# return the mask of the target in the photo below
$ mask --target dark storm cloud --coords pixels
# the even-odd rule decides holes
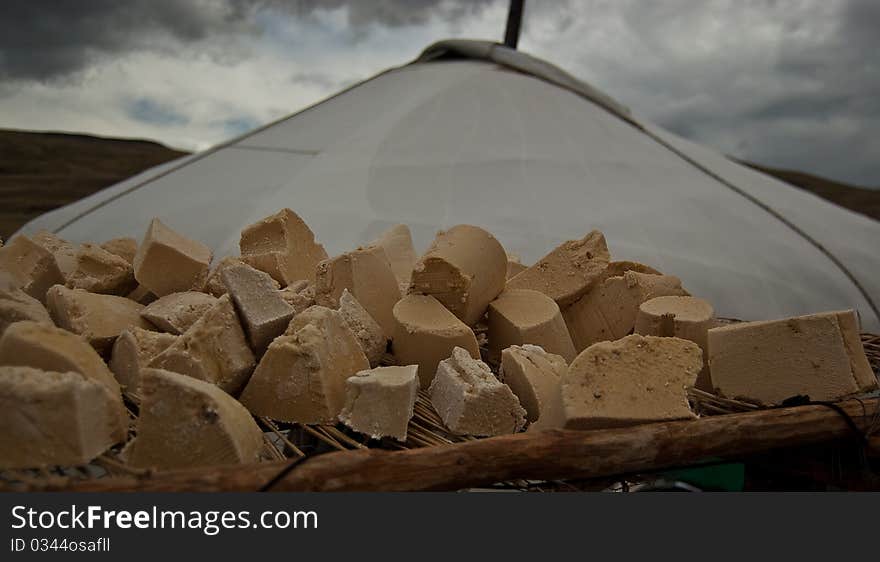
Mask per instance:
[[[869,186],[880,186],[880,34],[880,1],[856,0],[829,2],[743,0],[707,2],[666,0],[659,2],[592,3],[597,24],[592,33],[615,33],[617,50],[602,56],[593,50],[585,51],[579,60],[580,72],[603,82],[598,84],[645,116],[680,135],[702,142],[735,156],[778,167],[797,168]]]
[[[250,0],[23,0],[0,3],[0,79],[45,81],[64,77],[83,69],[105,56],[140,50],[158,51],[173,54],[183,45],[204,41],[232,33],[255,33],[254,16],[259,10],[271,10],[307,19],[319,12],[347,8],[349,24],[355,28],[377,24],[391,27],[424,24],[434,15],[450,22],[480,11],[490,1],[446,0],[380,0],[376,1],[334,0],[316,1]]]

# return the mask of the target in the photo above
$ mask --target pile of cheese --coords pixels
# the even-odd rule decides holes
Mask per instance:
[[[416,255],[407,226],[397,225],[370,244],[331,258],[298,215],[287,208],[244,229],[240,239],[241,256],[224,258],[212,267],[212,250],[153,219],[141,242],[118,238],[100,245],[71,243],[47,232],[16,236],[0,249],[0,469],[85,464],[114,446],[122,445],[121,457],[133,466],[163,468],[256,462],[264,455],[264,440],[254,416],[298,424],[342,424],[369,437],[405,440],[419,390],[424,389],[450,433],[483,436],[557,428],[601,428],[694,417],[685,392],[692,385],[730,397],[774,405],[795,394],[828,401],[876,388],[877,382],[864,354],[854,311],[832,312],[774,321],[720,325],[709,302],[689,295],[678,278],[638,263],[611,260],[603,235],[596,231],[558,246],[532,266],[521,265],[487,230],[464,224],[439,233],[424,255]],[[131,421],[122,394],[137,404],[137,418]]]

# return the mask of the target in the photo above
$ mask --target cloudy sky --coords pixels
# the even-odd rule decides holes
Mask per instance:
[[[447,37],[501,39],[506,18],[507,0],[299,0],[31,0],[0,3],[0,127],[88,132],[102,135],[149,138],[189,150],[201,149],[313,103],[347,85],[414,58],[428,44]],[[736,156],[779,167],[800,169],[863,185],[880,186],[880,0],[528,0],[520,49],[546,59],[604,90],[643,116],[678,133]]]

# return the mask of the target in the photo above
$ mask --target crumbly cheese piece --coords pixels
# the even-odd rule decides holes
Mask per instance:
[[[695,343],[677,338],[631,335],[613,342],[602,342],[592,345],[575,359],[561,379],[562,427],[570,429],[588,429],[627,426],[642,423],[683,419],[692,419],[696,417],[689,407],[686,389],[694,385],[703,364],[701,349]]]
[[[125,419],[119,416],[118,399],[107,387],[76,372],[50,372],[23,366],[0,366],[0,469],[11,469],[82,465],[91,461],[113,445],[123,440],[127,430]]]
[[[134,276],[132,264],[125,259],[93,244],[81,244],[76,251],[74,267],[66,276],[65,285],[70,288],[78,288],[94,293],[117,295],[128,295],[137,285]]]
[[[338,419],[352,429],[376,439],[391,437],[401,441],[406,441],[408,423],[413,416],[419,385],[416,365],[380,367],[369,370],[361,371],[346,380],[346,400]]]
[[[133,264],[138,246],[137,240],[129,237],[122,237],[109,240],[99,246],[103,249],[126,260],[129,264]]]
[[[115,340],[121,332],[131,327],[149,329],[153,326],[141,317],[142,305],[123,297],[90,293],[81,289],[71,289],[57,284],[47,292],[47,308],[56,325],[74,333],[81,335],[100,353],[104,354],[109,352]]]
[[[608,265],[610,257],[603,233],[593,230],[582,239],[566,241],[529,268],[510,279],[507,285],[509,289],[529,289],[542,292],[554,300],[562,309],[574,302],[591,288]]]
[[[314,284],[305,280],[300,280],[292,283],[279,291],[280,296],[293,308],[297,315],[315,304],[315,297]]]
[[[522,407],[518,399],[508,386],[498,380],[485,363],[472,357],[465,349],[457,347],[453,351],[451,357],[440,362],[435,376],[429,389],[431,402],[446,426],[454,433],[463,435],[490,436],[514,433],[524,427],[526,411]]]
[[[141,311],[141,316],[161,330],[169,333],[178,335],[187,331],[197,320],[217,303],[217,298],[205,293],[194,291],[185,291],[166,295],[152,302]]]
[[[0,365],[19,366],[54,372],[77,372],[86,379],[97,382],[107,388],[114,397],[115,411],[119,420],[120,435],[113,437],[119,441],[124,440],[124,430],[128,422],[128,415],[123,403],[119,385],[114,376],[97,353],[82,337],[62,329],[28,321],[22,321],[11,324],[0,338]]]
[[[282,421],[308,424],[321,423],[334,423],[345,402],[345,382],[347,378],[370,367],[356,339],[346,325],[340,313],[325,307],[314,306],[294,317],[285,333],[271,343],[240,398],[241,402],[254,414]]]
[[[229,295],[224,295],[184,333],[173,343],[150,362],[149,367],[173,371],[215,384],[228,393],[235,394],[244,386],[254,369],[255,360]]]

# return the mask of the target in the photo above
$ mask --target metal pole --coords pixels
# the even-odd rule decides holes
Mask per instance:
[[[510,5],[505,34],[504,43],[508,48],[516,49],[517,47],[520,31],[524,4],[524,0],[511,0]]]

